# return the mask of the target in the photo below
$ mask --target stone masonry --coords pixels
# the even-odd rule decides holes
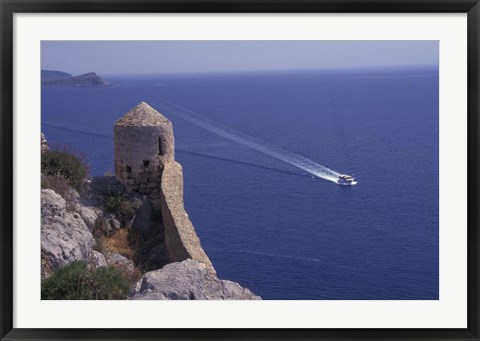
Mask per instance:
[[[159,192],[161,175],[165,163],[174,160],[174,141],[172,125],[170,121],[143,101],[116,122],[113,128],[114,132],[114,144],[115,174],[118,179],[123,182],[130,191],[148,195]]]
[[[162,218],[163,229],[157,231],[163,231],[166,250],[170,262],[180,262],[187,259],[192,259],[203,263],[211,273],[215,273],[212,263],[201,246],[200,241],[190,220],[184,208],[183,193],[183,179],[182,168],[174,159],[174,138],[172,125],[170,121],[146,103],[142,102],[127,113],[114,124],[114,143],[115,175],[129,190],[149,197],[154,209],[158,211]]]

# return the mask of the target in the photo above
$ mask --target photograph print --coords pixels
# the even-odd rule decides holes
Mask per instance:
[[[248,40],[226,41],[41,41],[41,172],[41,299],[51,300],[439,300],[439,41],[382,41]]]

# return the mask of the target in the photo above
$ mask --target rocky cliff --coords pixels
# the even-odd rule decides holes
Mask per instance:
[[[197,261],[190,259],[184,260],[186,261],[171,263],[159,270],[148,272],[137,283],[131,295],[131,299],[136,300],[239,300],[258,300],[262,298],[255,295],[249,290],[242,287],[237,283],[225,280],[220,280],[214,275],[212,275],[208,268],[203,264]]]
[[[105,267],[113,267],[118,269],[128,277],[132,283],[130,299],[137,300],[208,300],[225,300],[262,299],[237,283],[218,279],[212,264],[201,247],[193,227],[183,207],[183,178],[180,165],[175,162],[169,165],[161,181],[163,190],[161,209],[157,211],[148,196],[130,192],[114,176],[104,176],[86,180],[81,195],[74,189],[62,184],[53,186],[61,195],[52,189],[41,189],[41,272],[42,280],[49,278],[62,268],[76,261],[84,261],[93,269]],[[42,153],[48,153],[49,149],[42,133]]]
[[[89,261],[92,256],[92,249],[95,242],[93,236],[81,216],[76,212],[67,212],[65,199],[50,189],[46,189],[41,191],[41,242],[42,264],[42,278],[46,278],[60,268],[76,260]]]

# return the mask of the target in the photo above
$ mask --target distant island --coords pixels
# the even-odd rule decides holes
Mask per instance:
[[[42,86],[61,87],[102,87],[111,85],[111,83],[105,80],[99,76],[94,72],[92,72],[76,76],[73,76],[70,74],[59,71],[47,70],[42,70]]]
[[[59,71],[51,70],[41,70],[41,76],[42,82],[44,81],[58,79],[62,79],[72,77],[73,75],[71,74]]]

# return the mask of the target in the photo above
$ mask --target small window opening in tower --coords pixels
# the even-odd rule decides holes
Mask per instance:
[[[144,167],[148,167],[150,163],[150,161],[148,160],[144,160],[143,163]]]
[[[126,169],[127,171],[127,173],[131,173],[132,172],[132,168],[131,167],[127,165]]]
[[[159,136],[158,141],[158,143],[159,155],[163,155],[162,142],[161,138]]]

